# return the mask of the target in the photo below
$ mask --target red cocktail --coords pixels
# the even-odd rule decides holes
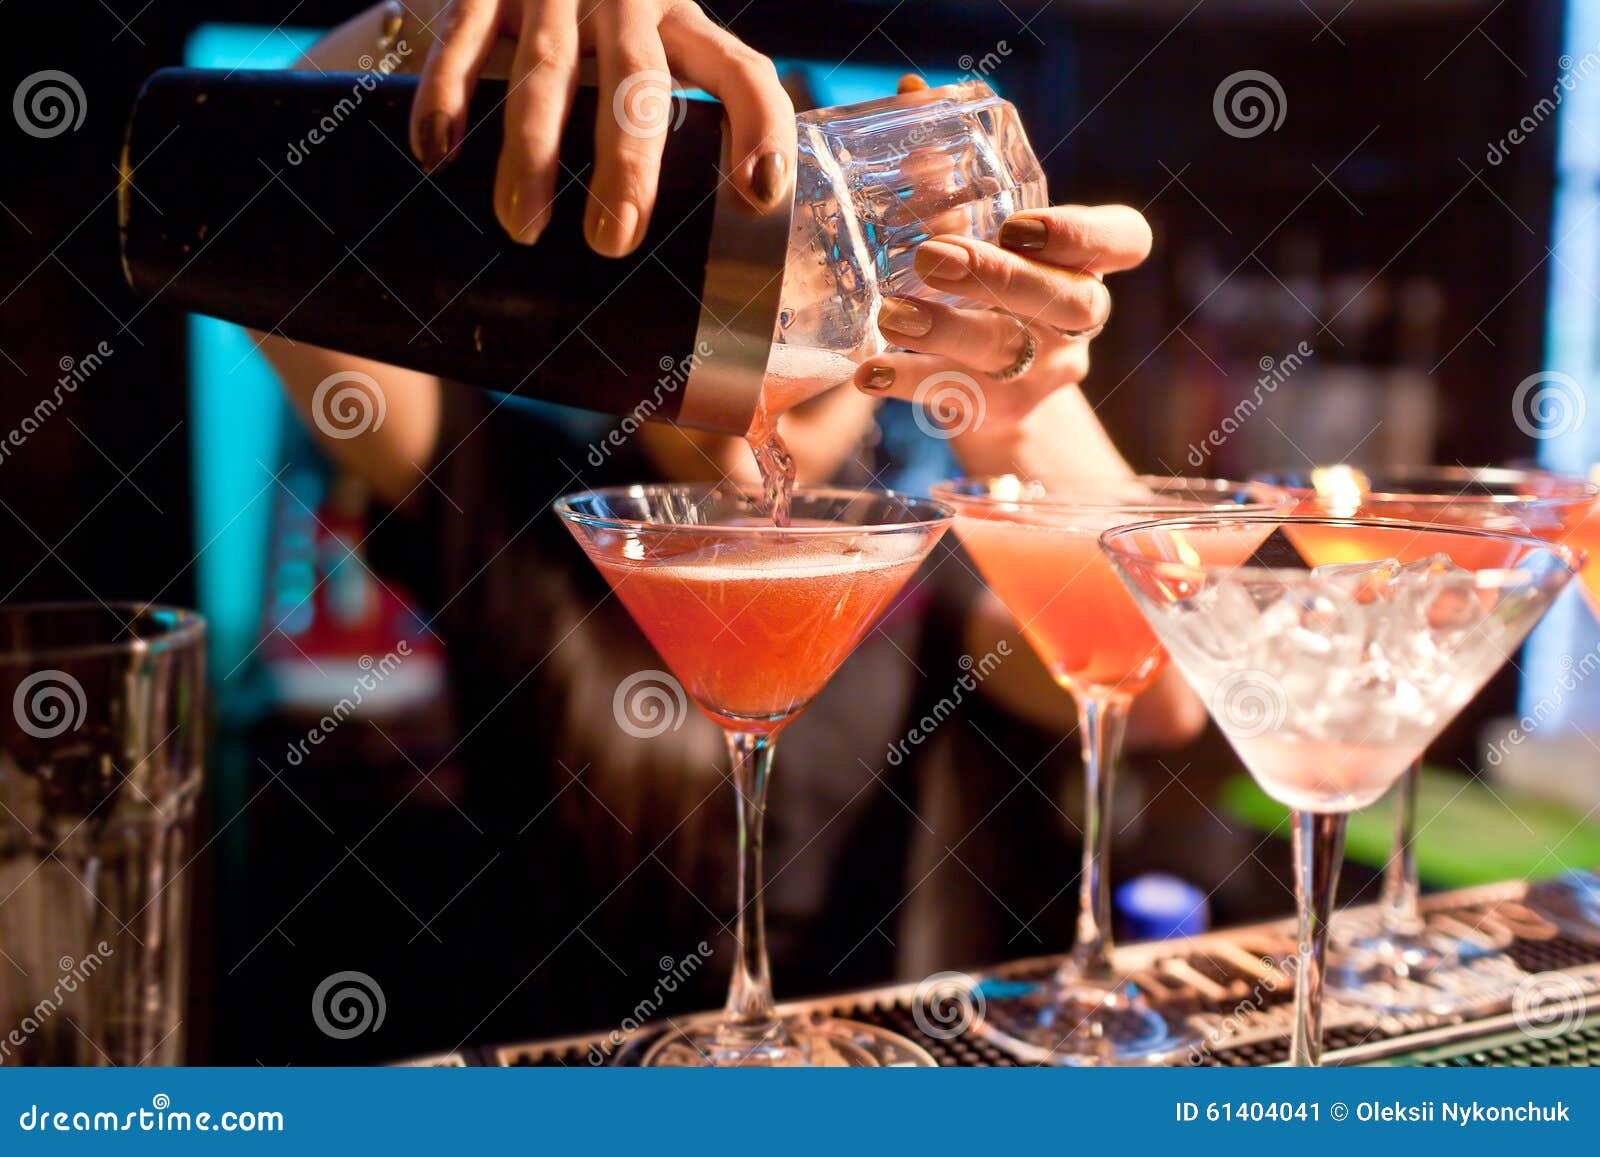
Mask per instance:
[[[737,540],[699,539],[691,531],[665,557],[629,558],[630,539],[585,542],[587,553],[691,697],[720,725],[771,733],[792,719],[820,690],[920,564],[926,552],[920,537],[864,538],[856,549],[842,550],[826,536],[815,546],[801,536],[774,533]],[[791,530],[829,526],[813,520],[792,524]]]
[[[587,492],[559,500],[556,511],[697,705],[726,732],[739,804],[740,866],[735,960],[727,1003],[720,1019],[675,1025],[651,1045],[642,1063],[653,1065],[852,1066],[933,1065],[926,1051],[882,1027],[826,1019],[786,1020],[775,1011],[765,946],[761,877],[765,799],[777,733],[799,715],[871,627],[950,524],[952,511],[937,503],[881,493],[802,488],[792,493],[792,526],[774,527],[758,493],[739,489],[660,485]]]

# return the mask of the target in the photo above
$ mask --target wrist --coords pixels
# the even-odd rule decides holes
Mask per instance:
[[[1094,476],[1099,477],[1131,476],[1133,472],[1109,438],[1080,386],[1071,383],[1051,391],[1021,414],[997,413],[995,406],[976,427],[953,440],[952,446],[965,473],[975,476],[1013,474],[1049,481],[1053,478]]]

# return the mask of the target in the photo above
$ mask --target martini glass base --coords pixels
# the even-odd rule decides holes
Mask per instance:
[[[1567,937],[1589,945],[1600,945],[1600,877],[1591,872],[1575,871],[1563,876],[1533,884],[1528,892],[1524,903],[1537,914],[1549,920]]]
[[[1069,1066],[1153,1066],[1184,1062],[1201,1043],[1198,1036],[1152,1009],[1143,995],[1129,983],[1105,987],[1083,984],[1062,988],[1052,979],[1024,985],[991,978],[981,985],[984,1013],[974,1032],[1016,1058],[1031,1064]]]
[[[1380,1014],[1397,1015],[1414,1012],[1448,1013],[1460,1007],[1459,984],[1447,983],[1468,972],[1456,953],[1439,949],[1427,934],[1377,935],[1354,938],[1338,946],[1328,969],[1328,991],[1342,1000]]]
[[[1380,1015],[1400,1016],[1421,1013],[1448,1015],[1501,996],[1506,976],[1516,971],[1515,964],[1501,953],[1481,945],[1426,931],[1413,934],[1380,933],[1350,938],[1337,946],[1328,970],[1327,989],[1341,1001]]]
[[[709,1017],[690,1021],[670,1029],[647,1049],[640,1063],[647,1067],[739,1067],[762,1068],[809,1067],[938,1067],[934,1058],[924,1049],[896,1033],[866,1023],[830,1018],[797,1018],[785,1021],[786,1034],[749,1044],[732,1043],[718,1034],[719,1018]]]

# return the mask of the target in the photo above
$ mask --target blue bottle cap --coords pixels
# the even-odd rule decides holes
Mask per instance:
[[[1206,896],[1199,888],[1175,876],[1158,873],[1151,873],[1129,880],[1117,888],[1114,895],[1116,911],[1122,925],[1123,938],[1129,940],[1157,940],[1187,937],[1205,932],[1209,926],[1209,912]]]

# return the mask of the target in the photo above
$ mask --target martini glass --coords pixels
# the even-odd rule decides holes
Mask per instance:
[[[1111,531],[1101,545],[1172,657],[1264,792],[1292,809],[1299,940],[1290,1064],[1316,1065],[1321,1054],[1321,1008],[1328,923],[1337,881],[1347,814],[1377,801],[1512,653],[1580,566],[1583,556],[1538,538],[1389,520],[1255,517],[1169,520]],[[1322,566],[1310,565],[1300,544],[1358,535],[1371,558]],[[1237,541],[1249,527],[1261,532],[1261,546],[1246,566],[1238,566]],[[1417,565],[1397,561],[1420,543],[1431,550]],[[1467,569],[1433,557],[1472,557],[1483,565]]]
[[[1131,703],[1157,677],[1166,655],[1097,547],[1098,536],[1111,527],[1158,517],[1219,511],[1284,511],[1293,501],[1281,491],[1259,484],[1158,477],[1103,479],[1053,489],[1041,483],[1005,476],[940,483],[933,495],[956,509],[956,532],[992,591],[1006,606],[1058,685],[1076,700],[1085,777],[1085,817],[1077,935],[1071,952],[1049,980],[1022,988],[990,985],[979,1032],[1013,1054],[1032,1063],[1079,1065],[1160,1064],[1185,1054],[1196,1039],[1153,1009],[1142,993],[1116,968],[1111,940],[1108,823],[1114,772]],[[1236,543],[1241,563],[1255,549],[1252,540]]]
[[[1336,929],[1328,984],[1341,998],[1384,1014],[1449,1013],[1493,990],[1485,965],[1506,955],[1478,942],[1428,928],[1419,906],[1420,886],[1414,845],[1421,759],[1408,768],[1395,788],[1395,847],[1384,874],[1376,928],[1364,921]],[[1559,538],[1592,508],[1600,487],[1540,471],[1479,467],[1420,467],[1374,470],[1336,465],[1300,471],[1263,473],[1258,479],[1283,487],[1302,501],[1297,513],[1342,517],[1361,516]],[[1384,543],[1388,533],[1347,525],[1288,533],[1312,567],[1377,557],[1387,548],[1400,563],[1416,562],[1438,548],[1460,567],[1492,566],[1499,549],[1492,541],[1418,539],[1411,544]]]
[[[762,859],[765,802],[776,737],[802,712],[877,620],[948,527],[953,512],[938,503],[884,493],[797,487],[791,503],[791,525],[779,529],[763,513],[759,491],[731,488],[657,484],[571,494],[556,503],[557,512],[691,698],[726,734],[738,799],[740,858],[735,962],[729,995],[721,1018],[675,1026],[645,1057],[644,1064],[671,1066],[828,1066],[933,1065],[931,1056],[904,1038],[876,1027],[840,1020],[785,1021],[775,1009],[764,937]]]

